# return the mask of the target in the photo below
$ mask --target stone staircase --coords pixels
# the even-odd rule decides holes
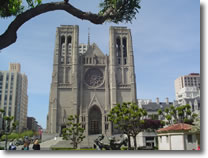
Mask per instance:
[[[94,140],[98,138],[98,136],[102,135],[100,134],[96,135],[90,135],[86,138],[79,144],[79,148],[93,148]],[[65,148],[72,148],[72,146],[71,141],[67,140],[63,140],[59,139],[59,140],[56,144],[52,145],[52,147]],[[108,136],[105,136],[103,140],[101,141],[104,143],[109,144]],[[120,140],[120,135],[114,135],[116,139],[116,140]]]

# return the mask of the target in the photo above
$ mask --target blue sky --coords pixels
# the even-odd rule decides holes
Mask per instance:
[[[136,79],[137,83],[137,98],[150,99],[154,101],[158,96],[162,102],[167,96],[172,102],[175,98],[174,81],[177,77],[188,74],[192,72],[200,72],[200,0],[142,0],[140,13],[136,15],[136,20],[133,20],[132,24],[119,24],[122,26],[126,26],[131,29],[132,33],[135,62]],[[28,94],[29,98],[28,109],[28,116],[32,116],[36,118],[39,123],[46,128],[46,118],[48,111],[49,95],[51,79],[56,28],[62,24],[67,25],[79,25],[80,37],[79,35],[80,43],[87,43],[88,26],[90,28],[91,38],[91,42],[95,42],[105,54],[108,54],[109,48],[109,26],[116,26],[116,24],[110,23],[106,23],[102,25],[94,25],[89,22],[78,19],[62,11],[56,11],[43,14],[34,18],[26,23],[19,29],[16,43],[2,50],[0,54],[0,70],[8,70],[9,62],[17,62],[21,63],[21,71],[28,76]],[[94,0],[80,0],[69,0],[72,4],[86,11],[98,12],[98,1]],[[4,32],[12,18],[7,19],[0,19],[0,34]]]

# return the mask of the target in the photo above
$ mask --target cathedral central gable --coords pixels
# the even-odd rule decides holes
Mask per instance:
[[[105,55],[104,54],[94,42],[93,44],[89,46],[87,51],[86,52],[85,56],[91,56],[104,57]]]
[[[99,107],[101,111],[102,112],[103,112],[103,108],[98,99],[96,95],[94,93],[94,95],[91,100],[89,106],[88,104],[88,109],[89,109],[95,105]]]

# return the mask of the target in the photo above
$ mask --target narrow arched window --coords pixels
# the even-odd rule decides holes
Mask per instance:
[[[65,36],[61,36],[61,45],[65,43]]]
[[[72,43],[72,38],[73,37],[69,36],[67,38],[67,44]]]
[[[123,57],[127,57],[127,41],[126,37],[123,37],[122,42],[123,46],[122,44],[123,50]]]
[[[61,55],[64,56],[65,54],[65,36],[61,36]]]
[[[116,55],[117,57],[121,57],[121,42],[120,37],[117,37],[116,42]]]

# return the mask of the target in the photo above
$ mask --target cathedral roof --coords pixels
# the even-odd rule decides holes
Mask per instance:
[[[104,54],[94,42],[93,44],[89,46],[85,54],[85,56],[94,56],[95,55],[99,57],[104,57],[105,55]]]
[[[164,110],[166,108],[171,108],[169,107],[173,104],[171,102],[168,104],[167,104],[164,102],[160,102],[160,104],[158,104],[154,102],[151,102],[145,105],[142,105],[142,108],[146,110],[148,112],[153,111],[151,112],[156,112],[160,109]]]

